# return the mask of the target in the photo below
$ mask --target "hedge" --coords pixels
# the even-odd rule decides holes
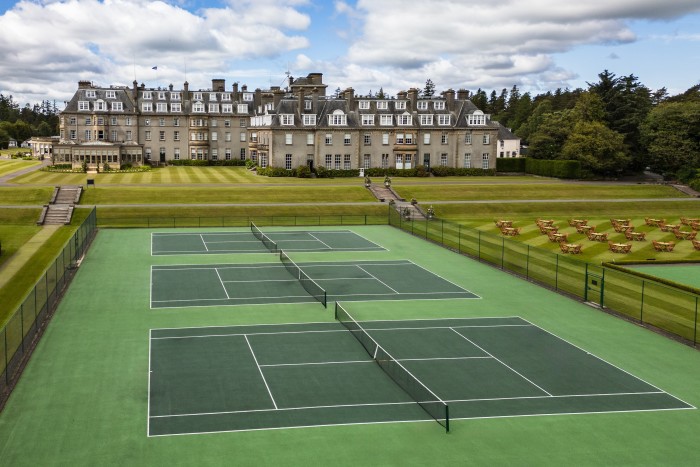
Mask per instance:
[[[246,166],[246,161],[238,159],[224,160],[200,160],[183,159],[179,160],[172,160],[168,162],[174,166]]]
[[[537,175],[544,176],[568,179],[575,179],[581,177],[581,165],[580,161],[570,160],[548,160],[525,158],[526,173]]]
[[[500,158],[496,160],[496,172],[518,172],[522,173],[526,172],[526,162],[527,158]]]
[[[373,168],[365,169],[365,175],[373,177],[383,176],[400,177],[426,177],[430,175],[430,171],[423,165],[419,165],[414,168],[410,169],[382,168]]]
[[[496,169],[465,168],[441,167],[434,167],[430,169],[434,176],[440,177],[445,176],[496,176]]]

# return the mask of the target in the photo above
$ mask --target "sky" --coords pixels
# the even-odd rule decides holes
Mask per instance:
[[[561,88],[587,88],[605,69],[618,76],[634,75],[652,91],[665,87],[672,96],[700,83],[700,0],[503,0],[496,2],[467,0],[0,0],[0,92],[22,106],[46,100],[55,101],[59,111],[74,94],[79,80],[88,80],[99,86],[143,84],[150,88],[190,85],[190,89],[210,89],[212,79],[225,78],[228,90],[235,81],[252,89],[287,85],[287,73],[296,78],[320,71],[329,92],[352,87],[359,96],[381,90],[392,95],[411,88],[423,89],[428,78],[434,83],[437,93],[449,89],[500,91],[514,87],[534,95]]]

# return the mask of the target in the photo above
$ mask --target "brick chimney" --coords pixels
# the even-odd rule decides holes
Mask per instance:
[[[225,92],[225,79],[212,79],[212,91],[217,92]]]
[[[410,107],[409,110],[412,111],[416,111],[417,109],[417,100],[419,91],[415,88],[410,88],[407,93]]]
[[[454,111],[455,109],[455,91],[453,89],[449,89],[441,94],[445,97],[447,109],[450,111]]]

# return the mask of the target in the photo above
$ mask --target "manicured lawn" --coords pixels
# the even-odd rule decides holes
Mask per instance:
[[[35,225],[12,225],[0,224],[0,241],[2,245],[2,250],[0,254],[0,266],[4,263],[24,244],[42,228]]]
[[[405,199],[415,198],[420,202],[424,200],[438,200],[442,201],[465,200],[512,200],[516,199],[531,200],[586,200],[652,198],[688,198],[686,195],[669,186],[661,185],[621,185],[599,184],[536,184],[532,185],[520,184],[510,184],[506,187],[499,185],[473,185],[438,183],[426,185],[416,185],[404,186],[399,181],[392,185],[396,191]]]
[[[0,188],[0,206],[23,205],[42,205],[49,202],[53,189],[52,187],[9,187],[5,186]]]
[[[12,159],[8,160],[2,159],[4,160],[0,160],[0,176],[4,176],[23,169],[34,166],[39,165],[41,161],[27,161],[19,159]]]
[[[277,186],[245,186],[220,186],[209,189],[193,186],[168,187],[164,186],[123,187],[98,187],[85,190],[81,199],[81,204],[96,205],[106,204],[110,205],[123,204],[238,204],[293,203],[327,203],[378,202],[363,186],[315,187]]]

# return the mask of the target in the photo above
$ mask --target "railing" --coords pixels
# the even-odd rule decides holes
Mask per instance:
[[[64,247],[62,251],[24,299],[19,308],[13,313],[4,327],[0,328],[0,408],[21,374],[21,370],[42,332],[48,320],[55,310],[65,288],[72,277],[78,260],[83,256],[96,231],[96,211],[94,208]]]
[[[387,215],[319,215],[317,216],[219,216],[177,217],[173,216],[141,217],[113,217],[99,218],[97,227],[166,228],[197,227],[248,227],[251,221],[260,226],[305,226],[338,225],[387,225]]]
[[[446,220],[407,220],[394,210],[389,210],[389,224],[400,229],[511,273],[554,290],[596,305],[601,308],[648,327],[660,330],[696,347],[699,338],[698,309],[700,295],[618,270],[581,261],[540,248],[531,246],[513,239],[465,227]]]

